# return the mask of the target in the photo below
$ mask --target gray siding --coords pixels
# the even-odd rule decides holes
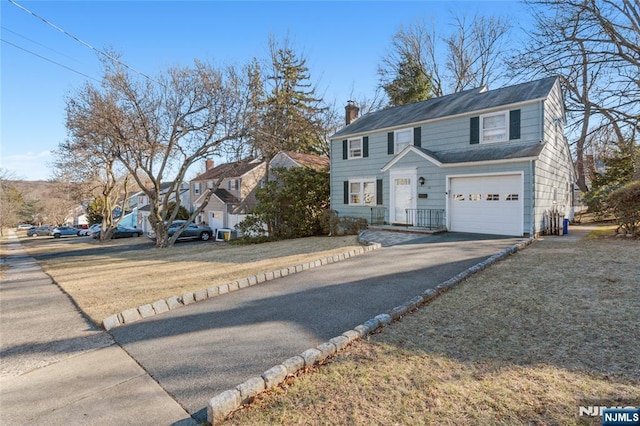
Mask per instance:
[[[369,135],[369,156],[366,158],[343,160],[342,153],[342,139],[331,140],[331,207],[342,215],[370,218],[371,208],[367,206],[350,206],[344,204],[344,191],[343,182],[352,179],[383,179],[383,203],[388,209],[389,199],[389,182],[388,173],[382,173],[381,169],[395,157],[387,152],[387,130]],[[477,149],[486,145],[471,145],[469,140],[470,132],[470,118],[479,114],[470,114],[465,116],[433,121],[422,126],[422,148],[434,151],[470,150]],[[455,169],[449,168],[441,170],[436,166],[420,157],[409,156],[413,158],[404,158],[394,166],[399,168],[408,167],[419,167],[418,175],[426,178],[425,188],[418,187],[418,193],[428,191],[428,199],[418,199],[418,208],[444,208],[445,176]],[[501,110],[521,109],[521,139],[496,144],[515,144],[536,142],[540,140],[541,120],[539,116],[541,108],[540,103],[536,103]],[[486,167],[471,166],[459,168],[469,172],[480,170],[476,173],[485,173],[493,170],[502,171],[502,167],[490,166]],[[524,229],[529,231],[531,218],[529,213]],[[525,210],[532,207],[528,200],[525,204]],[[527,166],[526,175],[530,176],[529,167]]]
[[[441,120],[427,123],[422,126],[422,148],[431,150],[435,152],[443,150],[452,151],[475,149],[479,148],[482,144],[474,145],[470,145],[470,118],[480,114],[471,114],[446,120]],[[507,141],[501,143],[528,143],[540,141],[540,133],[539,102],[522,106],[490,111],[493,112],[508,111],[514,109],[520,109],[521,113],[521,135],[520,139]]]
[[[347,160],[343,160],[342,153],[342,140],[331,140],[331,162],[330,166],[331,184],[331,208],[338,211],[340,216],[353,216],[370,219],[371,208],[367,206],[349,206],[344,204],[344,193],[343,182],[352,179],[370,178],[375,179],[379,179],[383,178],[382,167],[394,157],[387,155],[387,133],[376,133],[369,136],[369,156],[365,158]],[[384,191],[382,196],[386,206],[389,201],[388,194]]]
[[[544,121],[545,145],[535,164],[535,206],[534,213],[535,233],[542,232],[544,225],[543,216],[546,211],[556,208],[567,217],[571,217],[571,184],[573,180],[573,165],[570,151],[563,134],[563,122],[557,119],[564,119],[564,114],[560,88],[558,84],[556,84],[544,104]]]
[[[501,110],[506,111],[520,109],[520,139],[493,144],[529,144],[542,141],[544,146],[537,160],[482,164],[478,163],[451,167],[439,167],[418,154],[410,153],[395,163],[391,169],[417,169],[416,177],[425,177],[426,185],[417,187],[418,194],[428,194],[428,199],[417,198],[417,209],[446,209],[446,190],[447,176],[458,175],[489,174],[511,172],[522,172],[524,181],[523,206],[524,210],[523,227],[525,233],[538,234],[543,229],[542,217],[544,212],[556,206],[566,215],[570,215],[571,203],[570,193],[573,171],[570,151],[563,135],[563,123],[555,119],[564,118],[563,102],[560,85],[556,82],[547,99],[526,104],[513,106]],[[342,149],[342,138],[331,140],[331,206],[342,216],[355,216],[370,219],[371,211],[370,206],[350,206],[344,204],[344,189],[343,182],[352,179],[383,179],[383,204],[387,209],[386,222],[389,218],[390,188],[389,171],[384,172],[380,170],[395,157],[387,153],[387,129],[368,134],[368,158],[343,160]],[[421,125],[421,147],[432,152],[472,150],[487,146],[482,144],[470,145],[470,117],[482,114],[474,113],[462,116],[430,121]]]
[[[295,162],[288,156],[280,151],[270,162],[270,169],[279,168],[286,168],[287,170],[293,167],[299,167],[299,165]]]

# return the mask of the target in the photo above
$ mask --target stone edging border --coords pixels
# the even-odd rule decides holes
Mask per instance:
[[[241,289],[259,284],[267,281],[301,272],[305,270],[341,261],[381,248],[381,244],[375,243],[349,251],[289,267],[255,275],[235,281],[192,292],[185,293],[181,296],[174,296],[148,304],[126,310],[103,319],[103,327],[107,331],[119,326],[130,323],[184,306]]]
[[[320,363],[343,349],[355,341],[362,338],[387,325],[421,306],[430,302],[440,295],[472,275],[503,259],[516,252],[525,248],[533,242],[533,237],[507,248],[432,288],[427,289],[420,295],[413,298],[407,302],[373,318],[314,348],[310,348],[298,355],[288,359],[264,372],[261,376],[251,378],[232,389],[226,390],[210,399],[207,408],[207,421],[214,426],[225,420],[227,416],[251,401],[253,397],[264,391],[269,390],[284,382],[287,377],[294,375],[299,371]]]

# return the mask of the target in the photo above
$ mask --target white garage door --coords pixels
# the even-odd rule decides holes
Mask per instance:
[[[523,235],[523,188],[522,175],[513,175],[454,177],[450,178],[449,205],[449,231],[518,236]]]

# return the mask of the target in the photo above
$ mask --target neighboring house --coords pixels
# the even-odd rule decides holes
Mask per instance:
[[[289,169],[293,167],[304,167],[316,170],[317,171],[328,171],[330,167],[330,161],[329,157],[310,154],[287,151],[281,151],[273,157],[270,163],[270,169],[277,168],[284,168]]]
[[[544,213],[555,208],[567,217],[572,217],[572,200],[574,174],[570,150],[564,134],[565,112],[560,84],[558,78],[547,78],[494,90],[476,89],[371,113],[356,119],[358,108],[350,101],[346,108],[346,126],[331,137],[331,206],[342,216],[364,217],[371,222],[443,228],[452,231],[521,236],[539,234],[544,228]]]
[[[206,171],[190,181],[190,187],[193,210],[199,208],[203,202],[208,189],[215,189],[203,211],[196,220],[197,223],[205,223],[214,229],[227,228],[232,228],[243,219],[256,203],[255,190],[263,183],[266,167],[263,161],[256,159],[248,159],[240,161],[214,166],[213,160],[206,160]]]
[[[82,228],[88,228],[88,219],[86,215],[86,210],[84,205],[79,205],[71,210],[68,215],[65,219],[65,224],[75,227]]]
[[[251,159],[214,166],[213,160],[207,160],[205,172],[199,175],[190,182],[191,198],[193,202],[192,206],[194,210],[200,206],[206,194],[207,189],[215,188],[215,189],[201,215],[196,220],[197,224],[203,222],[214,229],[227,228],[232,228],[246,217],[256,203],[255,191],[264,185],[266,172],[265,161]],[[325,157],[288,151],[281,151],[273,157],[269,164],[270,169],[279,168],[305,167],[317,170],[329,170],[329,158]]]
[[[124,216],[120,223],[121,225],[133,227],[140,229],[146,234],[153,230],[148,219],[151,213],[151,208],[148,197],[143,191],[139,191],[131,196],[128,201],[128,204],[131,209],[130,213]],[[189,183],[182,183],[180,186],[180,204],[189,210],[190,202]],[[161,183],[160,188],[161,200],[171,189],[173,182]],[[169,202],[175,201],[176,197],[174,192],[169,195]]]

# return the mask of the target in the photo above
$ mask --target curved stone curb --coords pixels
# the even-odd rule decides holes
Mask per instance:
[[[408,313],[429,302],[475,273],[480,271],[518,251],[524,249],[533,242],[533,237],[507,248],[432,288],[425,290],[422,294],[411,299],[407,302],[373,318],[314,348],[310,348],[301,353],[266,371],[260,377],[253,377],[232,389],[223,392],[211,398],[207,406],[207,421],[214,426],[224,421],[228,415],[250,402],[253,397],[284,382],[287,377],[294,375],[301,370],[320,364],[352,343],[397,320]]]
[[[301,264],[277,270],[259,274],[221,285],[186,293],[180,296],[174,296],[135,308],[128,309],[120,313],[109,316],[103,320],[103,327],[108,331],[116,327],[156,315],[191,304],[275,279],[325,265],[342,261],[381,248],[381,244],[374,243],[349,251]]]

